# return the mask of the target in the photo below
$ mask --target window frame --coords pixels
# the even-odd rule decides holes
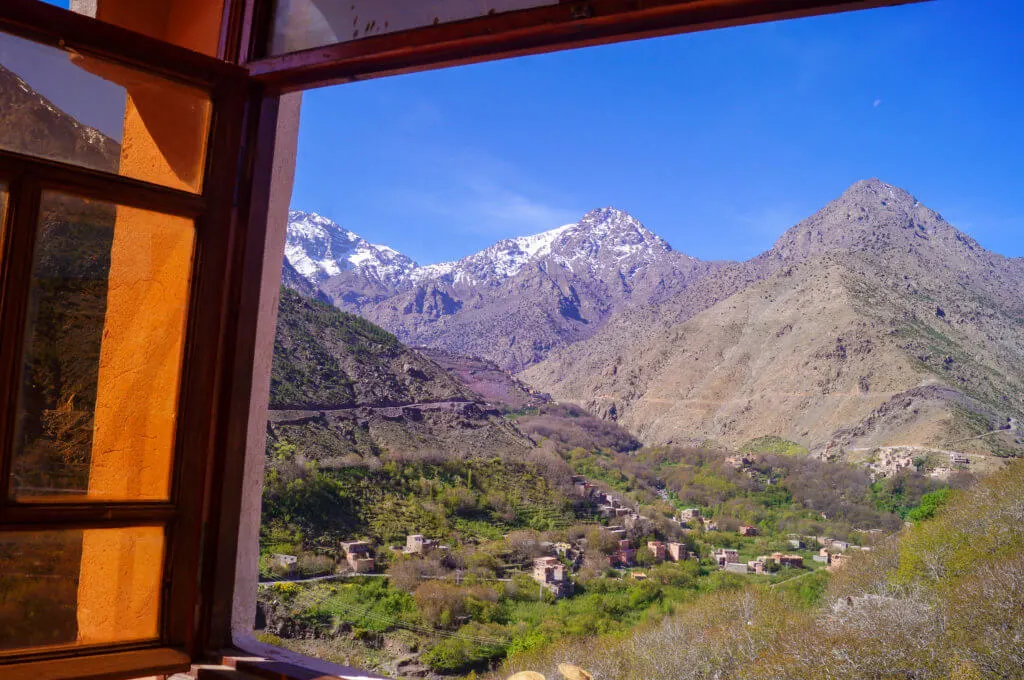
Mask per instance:
[[[643,0],[561,0],[553,4],[410,29],[271,56],[267,52],[273,25],[273,0],[245,0],[245,22],[239,43],[245,47],[241,63],[247,63],[251,76],[281,93],[372,78],[602,44],[757,23],[919,2],[927,0]]]
[[[161,580],[159,639],[139,642],[33,648],[0,652],[0,671],[7,678],[65,667],[64,674],[87,677],[89,668],[104,672],[123,665],[125,677],[186,669],[203,648],[196,620],[204,530],[210,509],[207,494],[213,461],[219,457],[215,442],[218,408],[217,386],[222,376],[221,362],[232,349],[224,343],[225,328],[232,324],[230,289],[240,273],[233,266],[240,238],[234,209],[243,129],[252,86],[243,68],[32,0],[6,0],[0,7],[0,31],[47,45],[69,49],[205,90],[212,103],[201,191],[197,194],[131,178],[0,149],[0,180],[8,189],[8,203],[0,240],[0,325],[7,330],[0,353],[0,531],[162,526],[165,540]],[[46,190],[193,219],[195,237],[174,442],[170,494],[166,501],[146,502],[126,501],[19,502],[8,494],[24,347],[24,332],[40,203]]]

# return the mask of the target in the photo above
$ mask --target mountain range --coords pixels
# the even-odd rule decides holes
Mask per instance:
[[[532,236],[508,239],[458,261],[423,266],[387,247],[370,244],[330,220],[307,213],[292,213],[286,258],[308,285],[343,309],[359,313],[412,344],[485,357],[560,400],[574,402],[627,427],[648,444],[714,442],[734,447],[767,435],[794,441],[823,455],[901,445],[959,449],[1006,455],[1022,453],[1018,425],[1024,417],[1024,261],[992,253],[901,189],[877,180],[860,181],[818,212],[787,231],[772,248],[747,262],[705,262],[678,252],[631,215],[613,208],[595,209],[578,222]]]
[[[375,245],[319,215],[302,212],[290,212],[286,252],[287,263],[343,310],[358,313],[395,333],[404,342],[488,358],[515,372],[544,359],[551,351],[594,336],[614,314],[633,304],[658,304],[723,265],[699,261],[675,250],[629,214],[611,207],[588,212],[579,222],[531,236],[503,240],[486,249],[456,261],[419,266],[412,259],[385,246]]]

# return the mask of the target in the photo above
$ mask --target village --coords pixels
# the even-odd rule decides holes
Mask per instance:
[[[742,559],[740,548],[715,546],[714,534],[734,534],[740,539],[753,539],[762,535],[757,526],[740,525],[735,532],[721,532],[718,520],[707,517],[699,507],[680,509],[673,519],[678,529],[679,540],[644,539],[636,536],[648,519],[621,497],[603,490],[580,475],[572,478],[575,495],[592,503],[599,524],[595,524],[602,547],[602,576],[608,578],[627,578],[640,581],[647,579],[646,569],[665,563],[695,562],[710,570],[717,569],[728,573],[759,576],[776,574],[784,569],[808,571],[818,568],[834,569],[842,565],[851,552],[870,548],[827,536],[786,535],[787,553],[777,550],[748,559]],[[378,547],[365,540],[342,541],[337,561],[324,560],[318,573],[300,573],[298,555],[276,554],[268,556],[277,580],[288,580],[339,578],[370,576],[387,577],[386,566],[398,560],[436,559],[450,571],[453,578],[460,579],[461,573],[451,556],[452,548],[422,534],[408,534],[403,545]],[[536,553],[529,561],[510,564],[496,574],[495,581],[511,581],[516,574],[526,574],[555,599],[573,596],[576,588],[576,575],[582,567],[589,548],[587,536],[566,540],[538,540],[533,548]]]

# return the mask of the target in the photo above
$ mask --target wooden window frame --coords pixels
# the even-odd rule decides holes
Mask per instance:
[[[216,388],[224,373],[221,367],[232,348],[223,341],[233,321],[230,281],[240,278],[235,256],[240,240],[235,212],[240,151],[252,84],[243,68],[32,0],[5,0],[0,5],[0,32],[75,51],[205,90],[212,99],[202,189],[196,194],[118,175],[8,151],[0,151],[0,179],[10,192],[2,235],[3,253],[0,268],[0,325],[8,331],[0,348],[0,525],[0,530],[90,529],[163,526],[165,540],[158,639],[136,643],[66,646],[6,651],[0,655],[0,673],[4,678],[73,677],[128,677],[185,670],[204,648],[197,618],[205,527],[214,508],[209,503],[210,476],[221,453],[216,449],[220,400]],[[167,501],[150,502],[120,501],[20,502],[8,496],[17,405],[22,375],[24,328],[40,202],[46,190],[193,219],[196,238],[186,324],[170,491]]]
[[[269,57],[266,52],[273,19],[273,0],[246,0],[244,27],[234,44],[244,46],[242,63],[246,63],[253,77],[274,90],[286,92],[385,76],[561,50],[734,26],[919,2],[926,0],[560,0],[554,4],[394,32]]]

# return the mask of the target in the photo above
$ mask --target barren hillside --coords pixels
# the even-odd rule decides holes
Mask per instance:
[[[697,283],[662,306],[640,309],[614,319],[601,333],[523,372],[524,379],[558,398],[578,402],[635,430],[647,443],[715,439],[735,446],[762,435],[776,435],[816,449],[902,444],[939,445],[1015,425],[1024,413],[1024,283],[1020,263],[989,252],[903,191],[875,180],[858,183],[818,213],[787,232],[771,250],[749,262],[729,267]],[[965,442],[963,448],[1011,453],[1020,435],[1012,431]]]

